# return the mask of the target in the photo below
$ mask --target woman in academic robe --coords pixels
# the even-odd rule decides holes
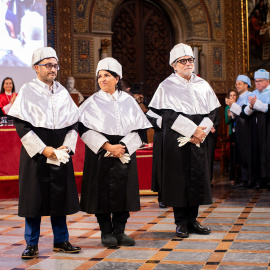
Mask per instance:
[[[91,214],[95,214],[100,227],[102,244],[107,247],[122,245],[127,246],[135,245],[135,241],[124,233],[127,220],[129,217],[129,211],[136,211],[140,210],[139,190],[137,172],[136,151],[142,144],[141,131],[151,127],[151,125],[135,100],[129,95],[121,90],[122,67],[118,61],[112,58],[105,58],[98,63],[96,72],[99,91],[87,99],[80,108],[79,130],[82,140],[86,143],[85,161],[83,174],[81,198],[81,210]]]

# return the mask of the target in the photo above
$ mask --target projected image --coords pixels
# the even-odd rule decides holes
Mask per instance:
[[[44,19],[43,15],[44,13],[43,6],[45,1],[41,0],[0,0],[0,31],[1,35],[0,42],[0,66],[23,66],[27,67],[31,66],[31,60],[33,52],[37,49],[44,46]]]

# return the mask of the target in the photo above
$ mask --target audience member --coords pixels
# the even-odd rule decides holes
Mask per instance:
[[[236,162],[240,165],[241,177],[241,183],[237,186],[244,188],[248,188],[252,187],[253,183],[251,176],[248,169],[248,157],[251,156],[249,152],[250,148],[247,146],[251,144],[250,143],[248,133],[249,135],[249,126],[250,122],[248,118],[241,116],[242,108],[243,105],[247,103],[248,96],[252,93],[247,90],[251,85],[250,79],[245,75],[239,75],[236,80],[236,89],[239,95],[239,97],[236,102],[232,99],[225,99],[226,103],[230,108],[231,115],[233,116],[235,125],[235,142],[236,158]]]
[[[1,88],[0,99],[0,116],[2,116],[7,115],[15,100],[17,95],[15,91],[15,86],[13,81],[12,78],[8,77],[6,77],[2,82]]]
[[[229,127],[229,132],[230,152],[230,180],[235,182],[236,185],[236,161],[235,142],[235,121],[233,116],[230,110],[230,106],[227,105],[225,108],[225,122]],[[237,95],[238,97],[236,90],[230,90],[228,93],[227,98],[233,102],[236,102],[237,100]]]
[[[264,188],[267,184],[270,174],[270,130],[269,117],[270,109],[269,111],[270,97],[269,74],[270,73],[263,69],[261,69],[255,72],[254,77],[256,89],[249,95],[248,100],[245,107],[243,105],[243,113],[250,118],[250,131],[249,133],[251,144],[247,146],[251,146],[251,155],[249,159],[249,167],[254,184],[254,189]]]

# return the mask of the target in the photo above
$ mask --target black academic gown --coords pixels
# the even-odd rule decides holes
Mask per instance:
[[[155,113],[157,113],[162,116],[164,132],[163,143],[163,157],[162,196],[162,202],[168,206],[177,207],[197,206],[205,204],[212,204],[209,169],[209,166],[206,142],[200,144],[200,148],[194,144],[188,143],[179,148],[177,139],[181,136],[179,133],[171,129],[172,126],[180,113],[172,110],[158,110],[151,108]],[[193,121],[196,125],[200,124],[204,117],[209,117],[213,122],[214,111],[207,115],[189,115],[181,114],[184,116]]]
[[[58,166],[46,163],[47,158],[41,154],[37,154],[31,158],[30,158],[23,145],[21,149],[19,175],[19,208],[18,215],[24,217],[32,218],[42,216],[56,216],[74,214],[80,210],[77,189],[75,181],[73,165],[71,157],[66,164],[62,163]],[[72,129],[77,130],[77,124],[61,129],[51,129],[34,127],[30,123],[14,118],[16,130],[18,134],[21,138],[31,130],[47,145],[57,148],[62,146],[67,132]]]
[[[163,129],[160,128],[157,124],[157,119],[146,115],[148,119],[152,125],[154,129],[153,146],[153,150],[152,171],[152,178],[151,189],[152,191],[161,193],[161,189],[162,183],[161,185],[162,175],[162,156],[163,136]]]
[[[104,157],[106,150],[102,149],[96,154],[87,146],[85,146],[85,160],[83,174],[81,197],[81,210],[90,214],[119,212],[128,211],[136,211],[140,210],[139,188],[137,170],[136,153],[133,153],[130,157],[131,159],[129,163],[123,164],[118,158]],[[123,137],[124,136],[113,135],[109,135],[102,133],[101,134],[107,138],[110,144],[118,144]],[[80,136],[88,130],[82,123],[79,123]]]
[[[252,115],[249,116],[249,121],[250,121],[249,125],[250,129],[249,134],[249,142],[252,142],[248,146],[246,150],[248,160],[249,168],[250,173],[252,177],[266,178],[270,177],[270,165],[269,167],[270,161],[270,105],[268,105],[268,109],[267,114],[259,111],[255,111]],[[244,111],[245,106],[243,106]]]
[[[249,148],[250,143],[251,145],[250,126],[250,118],[245,116],[241,113],[240,116],[235,115],[235,133],[236,155],[236,162],[242,165],[248,165],[249,159],[248,159],[251,154]]]
[[[209,162],[210,176],[210,181],[212,181],[213,177],[213,169],[215,153],[216,146],[218,135],[218,129],[220,122],[220,108],[216,108],[214,111],[214,116],[213,127],[215,128],[215,132],[213,133],[210,131],[206,139],[207,145]]]

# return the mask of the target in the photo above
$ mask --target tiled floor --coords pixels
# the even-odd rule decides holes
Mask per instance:
[[[230,270],[263,270],[270,269],[270,190],[255,191],[234,189],[230,187],[230,182],[224,179],[217,179],[213,189],[214,204],[200,207],[199,221],[210,227],[213,232],[209,235],[198,235],[192,234],[186,239],[176,238],[172,209],[159,209],[156,196],[141,196],[141,211],[132,213],[127,226],[127,233],[135,239],[137,244],[133,247],[105,248],[100,243],[100,232],[94,216],[80,212],[67,218],[71,242],[82,247],[82,252],[77,254],[53,253],[52,248],[53,237],[50,226],[50,219],[46,216],[42,221],[41,237],[39,245],[40,257],[29,261],[22,260],[20,256],[25,247],[23,236],[24,230],[24,219],[16,216],[18,200],[0,200],[0,270],[7,269],[91,269],[122,269],[126,270],[145,269],[165,270],[185,269],[192,270],[207,269]]]

